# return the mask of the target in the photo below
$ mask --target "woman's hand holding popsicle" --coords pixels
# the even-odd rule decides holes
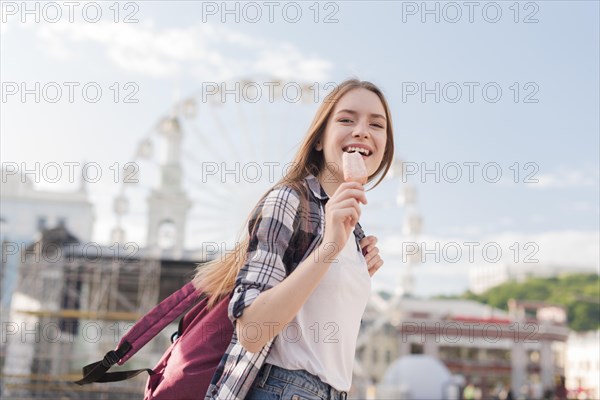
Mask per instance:
[[[357,152],[343,154],[343,170],[345,182],[340,185],[334,194],[327,203],[325,211],[326,217],[326,223],[323,244],[327,246],[334,246],[334,254],[337,255],[345,245],[354,230],[356,225],[360,218],[361,213],[359,201],[367,205],[367,201],[363,185],[367,181],[368,175],[362,156]]]
[[[359,202],[367,204],[366,196],[362,185],[356,182],[344,182],[339,186],[334,194],[328,201],[325,207],[325,219],[326,217],[323,245],[328,247],[328,254],[335,256],[340,252],[345,245],[353,231],[357,222],[360,218],[361,212]],[[330,251],[332,245],[334,250]]]

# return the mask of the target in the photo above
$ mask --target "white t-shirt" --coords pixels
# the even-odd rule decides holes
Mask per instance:
[[[335,258],[338,262],[331,262],[327,272],[296,316],[279,334],[274,341],[266,362],[291,370],[303,369],[315,375],[339,391],[348,391],[351,386],[356,344],[360,324],[371,292],[371,278],[368,272],[366,260],[357,248],[355,235],[351,234],[344,248]]]

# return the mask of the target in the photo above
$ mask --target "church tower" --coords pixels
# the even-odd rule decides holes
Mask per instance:
[[[160,168],[160,184],[157,189],[153,189],[148,198],[148,226],[147,247],[152,251],[160,250],[164,254],[165,252],[176,259],[181,258],[184,249],[185,229],[187,214],[192,205],[182,186],[181,148],[182,140],[181,126],[177,117],[167,117],[160,123],[159,132],[166,140],[166,154]]]

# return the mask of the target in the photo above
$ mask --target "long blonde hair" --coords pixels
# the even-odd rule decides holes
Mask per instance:
[[[325,162],[322,151],[315,151],[315,144],[322,138],[331,114],[340,98],[353,89],[362,88],[372,91],[379,97],[385,110],[385,114],[387,121],[386,138],[386,145],[382,161],[377,170],[368,178],[369,183],[381,172],[381,177],[370,190],[378,185],[384,178],[393,162],[394,152],[394,146],[392,120],[388,104],[381,90],[371,82],[348,78],[327,95],[319,107],[304,139],[292,162],[292,166],[280,180],[264,193],[244,222],[242,229],[248,225],[250,219],[264,199],[276,187],[287,186],[295,190],[302,196],[299,208],[300,215],[308,209],[308,193],[303,181],[308,174],[317,176],[324,167]],[[210,310],[225,297],[230,295],[234,288],[236,277],[245,263],[250,236],[258,226],[249,226],[247,232],[242,239],[236,242],[234,249],[229,251],[217,258],[197,266],[193,282],[196,289],[203,292],[209,298],[207,306]]]

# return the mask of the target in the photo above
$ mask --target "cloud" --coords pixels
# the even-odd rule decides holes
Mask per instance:
[[[45,45],[45,50],[55,58],[59,60],[64,61],[71,60],[74,54],[68,47],[64,40],[63,40],[57,35],[53,35],[51,31],[42,29],[39,33],[40,38],[44,41]]]
[[[494,240],[504,246],[509,246],[515,242],[521,245],[527,243],[535,243],[540,249],[534,257],[539,260],[539,265],[558,265],[567,267],[571,266],[576,267],[589,267],[597,270],[600,266],[599,261],[600,254],[599,249],[600,237],[600,233],[595,231],[562,230],[564,231],[550,231],[534,234],[507,233],[491,236],[488,240]],[[522,256],[530,252],[522,249]]]
[[[326,79],[329,71],[333,66],[332,62],[314,55],[309,57],[294,45],[283,41],[276,41],[235,31],[229,27],[204,23],[182,28],[157,28],[152,20],[138,24],[119,24],[103,21],[93,24],[83,22],[46,24],[39,27],[38,34],[50,55],[62,60],[76,57],[77,45],[98,44],[112,64],[123,70],[157,78],[168,77],[175,74],[188,74],[203,80],[225,81],[242,76],[264,75],[280,79],[302,79],[306,81],[318,81]]]
[[[281,79],[291,79],[299,77],[311,76],[316,71],[324,71],[330,68],[330,63],[326,61],[315,58],[308,58],[301,54],[300,51],[290,44],[284,44],[276,48],[265,48],[260,50],[259,56],[253,66],[257,72],[265,70],[274,69],[279,74]]]
[[[423,245],[424,254],[421,258],[427,265],[464,267],[466,265],[479,265],[483,263],[495,263],[488,260],[496,258],[493,247],[499,248],[501,252],[501,258],[497,263],[502,262],[507,263],[522,262],[526,259],[531,260],[537,260],[538,265],[558,265],[566,267],[583,267],[597,270],[600,266],[599,262],[600,254],[598,243],[600,242],[600,233],[596,231],[561,230],[535,233],[506,232],[492,235],[432,236],[423,235],[413,242]],[[404,254],[412,251],[411,243],[414,241],[397,235],[386,238],[379,245],[382,255],[401,263]],[[489,244],[489,254],[484,254],[483,247]],[[458,261],[453,262],[455,255],[460,252],[461,256]],[[475,242],[473,246],[466,243]]]
[[[567,204],[562,207],[565,211],[571,211],[579,213],[592,214],[596,215],[600,214],[600,208],[597,203],[595,204],[588,201],[580,200],[572,203]]]
[[[493,268],[513,265],[536,269],[543,268],[546,272],[572,270],[576,272],[586,271],[599,272],[599,251],[600,231],[591,231],[565,230],[561,231],[549,231],[532,234],[509,232],[486,236],[423,236],[415,242],[425,242],[425,248],[430,251],[425,257],[425,263],[413,265],[412,269],[415,285],[415,294],[419,296],[428,296],[438,294],[458,294],[468,289],[470,273],[475,270],[485,267]],[[399,279],[406,270],[402,255],[407,244],[410,240],[397,235],[380,240],[379,245],[381,258],[386,262],[373,278],[373,290],[393,291]],[[503,252],[503,257],[497,262],[486,261],[482,256],[482,247],[487,243],[496,243]],[[463,253],[461,259],[455,263],[447,261],[453,257],[452,249],[448,247],[447,259],[443,254],[444,246],[452,243],[459,244]],[[473,262],[469,260],[468,248],[464,242],[476,242],[480,244],[475,247]],[[440,260],[436,263],[435,256],[436,243],[439,243]],[[518,263],[514,264],[514,255],[518,247]],[[522,263],[526,257],[537,262]]]
[[[543,174],[531,177],[533,179],[538,179],[537,183],[528,184],[527,187],[534,189],[577,187],[597,187],[599,180],[598,169],[590,169],[584,170],[561,167],[554,173]]]

